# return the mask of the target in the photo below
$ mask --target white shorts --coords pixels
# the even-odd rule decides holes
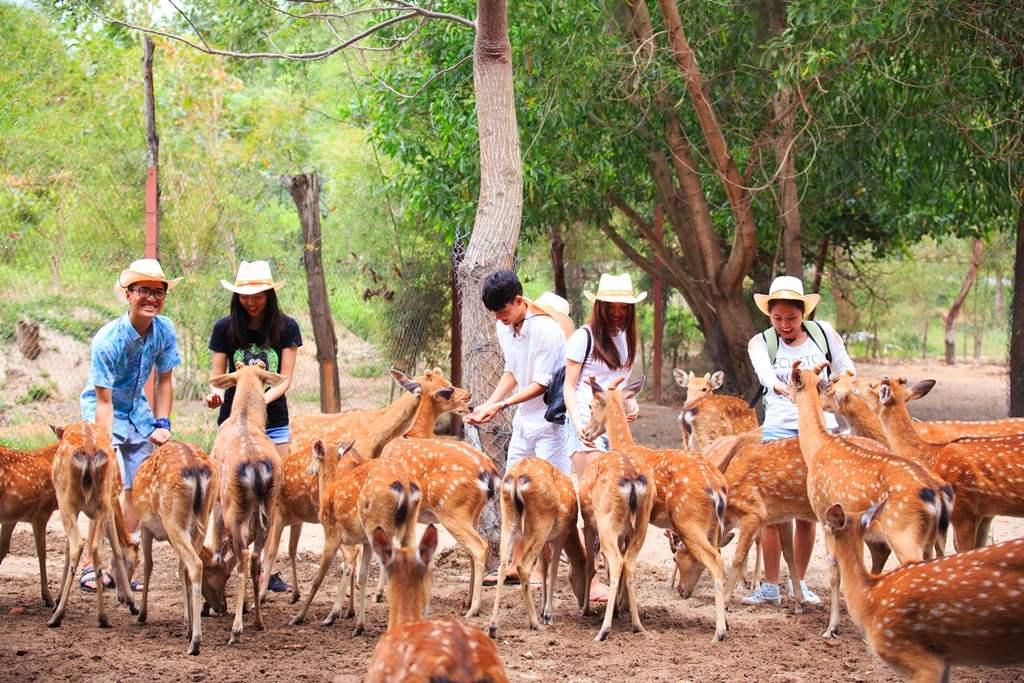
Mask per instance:
[[[542,425],[525,424],[514,419],[512,435],[506,460],[506,469],[519,460],[529,457],[536,456],[552,464],[565,474],[570,475],[572,470],[572,465],[565,448],[564,425],[546,422]]]

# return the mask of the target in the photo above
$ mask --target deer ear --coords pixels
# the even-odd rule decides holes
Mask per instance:
[[[209,377],[208,383],[215,388],[226,389],[236,385],[237,377],[232,373],[219,375]]]
[[[875,518],[884,508],[887,502],[887,496],[884,497],[878,502],[870,506],[861,516],[860,521],[861,530],[866,529],[871,525]]]
[[[829,389],[830,385],[827,380],[822,379],[818,381],[817,387],[818,393],[821,394],[825,393],[825,391]]]
[[[64,427],[52,425],[49,425],[51,429],[55,435],[58,439],[62,439],[64,432]]]
[[[719,543],[719,547],[724,547],[728,545],[734,539],[735,535],[735,531],[731,531],[726,534],[724,538],[721,539]]]
[[[841,505],[837,503],[832,505],[826,510],[825,517],[825,525],[833,532],[845,528],[846,524],[846,515]]]
[[[803,386],[803,381],[802,376],[800,370],[800,360],[795,360],[792,365],[791,378],[792,383],[795,387],[799,388]]]
[[[352,450],[355,444],[355,440],[350,442],[342,442],[338,444],[337,451],[337,455],[339,460],[347,454],[351,450]]]
[[[434,394],[436,398],[447,401],[451,399],[455,391],[453,387],[445,387],[437,390]]]
[[[393,379],[406,390],[418,397],[422,392],[422,388],[419,383],[411,379],[407,375],[396,369],[392,369],[390,372]]]
[[[381,527],[376,527],[372,533],[372,546],[374,551],[380,559],[382,565],[386,567],[390,562],[393,556],[394,552],[393,546],[391,540]]]
[[[322,441],[318,439],[314,443],[312,447],[311,457],[307,471],[310,477],[317,476],[320,470],[321,465],[325,457],[326,452],[325,447]]]
[[[681,369],[675,368],[672,371],[673,377],[677,384],[685,389],[687,387],[689,380],[689,375]]]
[[[623,392],[624,399],[629,399],[634,397],[640,393],[645,383],[645,375],[641,375],[626,386]]]
[[[429,565],[435,553],[438,543],[438,533],[435,525],[429,524],[421,539],[419,547],[418,556],[422,563]]]
[[[885,406],[891,406],[895,405],[895,396],[888,383],[883,383],[878,390],[879,401]]]
[[[930,379],[918,381],[913,387],[905,400],[916,400],[928,394],[935,385],[937,381]]]
[[[724,371],[720,370],[711,375],[710,384],[712,390],[716,390],[721,387],[724,381]]]
[[[312,448],[314,457],[319,460],[323,460],[325,456],[326,452],[325,446],[322,440],[317,439],[314,443]],[[342,447],[339,444],[339,453]]]
[[[603,389],[597,381],[595,376],[591,375],[589,379],[589,383],[591,387],[594,396],[603,399]]]

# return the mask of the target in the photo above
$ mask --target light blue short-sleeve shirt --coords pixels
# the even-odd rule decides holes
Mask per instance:
[[[166,373],[181,363],[176,341],[176,332],[173,323],[165,316],[157,316],[145,338],[141,337],[131,323],[127,314],[103,326],[92,338],[90,373],[80,399],[82,419],[95,421],[97,386],[111,389],[114,415],[113,432],[115,437],[125,438],[132,427],[140,434],[147,436],[153,432],[153,413],[143,390],[144,384],[154,366],[159,374]]]

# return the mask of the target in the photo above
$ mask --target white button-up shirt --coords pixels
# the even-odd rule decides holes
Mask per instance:
[[[534,382],[546,387],[550,384],[553,375],[565,362],[565,336],[560,326],[552,317],[529,312],[520,327],[518,334],[513,331],[513,327],[500,322],[495,323],[497,338],[504,357],[504,372],[511,373],[515,379],[518,392]],[[518,404],[514,422],[537,427],[549,424],[544,418],[546,407],[541,394],[529,400]]]

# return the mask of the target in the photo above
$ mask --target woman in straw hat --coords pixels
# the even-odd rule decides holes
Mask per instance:
[[[162,313],[167,293],[181,280],[167,278],[156,259],[141,259],[135,261],[119,275],[113,287],[117,298],[128,305],[128,312],[100,328],[92,339],[90,368],[86,386],[80,397],[82,418],[109,430],[118,459],[125,492],[131,490],[136,470],[156,447],[171,438],[170,416],[173,396],[172,370],[180,363],[174,324]],[[81,589],[92,593],[96,588],[96,577],[92,562],[90,545],[86,544],[82,571],[79,580]],[[138,517],[130,496],[122,493],[122,508],[127,529],[134,534],[138,524]],[[151,404],[143,387],[154,369],[158,378]],[[90,520],[90,539],[96,530]],[[111,576],[109,572],[104,572],[104,580]]]
[[[212,375],[227,373],[240,362],[247,365],[262,362],[268,371],[283,375],[287,380],[266,390],[267,415],[266,432],[282,458],[287,457],[290,440],[289,414],[285,395],[291,383],[298,347],[303,344],[297,321],[281,313],[276,292],[286,282],[273,280],[269,264],[265,261],[241,262],[233,283],[221,279],[220,284],[232,293],[229,316],[219,319],[213,327],[208,347],[213,352]],[[221,394],[215,391],[204,397],[208,408],[219,408],[218,425],[229,417],[235,390],[233,386]],[[269,588],[276,592],[289,590],[278,574],[271,576]]]
[[[831,372],[855,371],[841,338],[828,322],[807,320],[820,301],[819,294],[804,294],[801,279],[790,276],[779,276],[773,281],[768,294],[754,294],[756,306],[770,319],[771,327],[751,338],[748,344],[748,355],[764,391],[765,419],[762,427],[764,442],[798,436],[798,411],[788,392],[788,383],[794,361],[800,360],[802,367],[809,368],[823,362],[831,362]],[[779,577],[781,549],[778,527],[767,527],[761,532],[765,574],[764,581],[754,592],[741,600],[746,604],[781,604]],[[809,604],[820,604],[820,598],[808,589],[803,579],[813,547],[815,532],[815,523],[797,520],[794,542],[795,560],[805,598]],[[826,423],[831,430],[838,426],[831,413],[825,413]]]

